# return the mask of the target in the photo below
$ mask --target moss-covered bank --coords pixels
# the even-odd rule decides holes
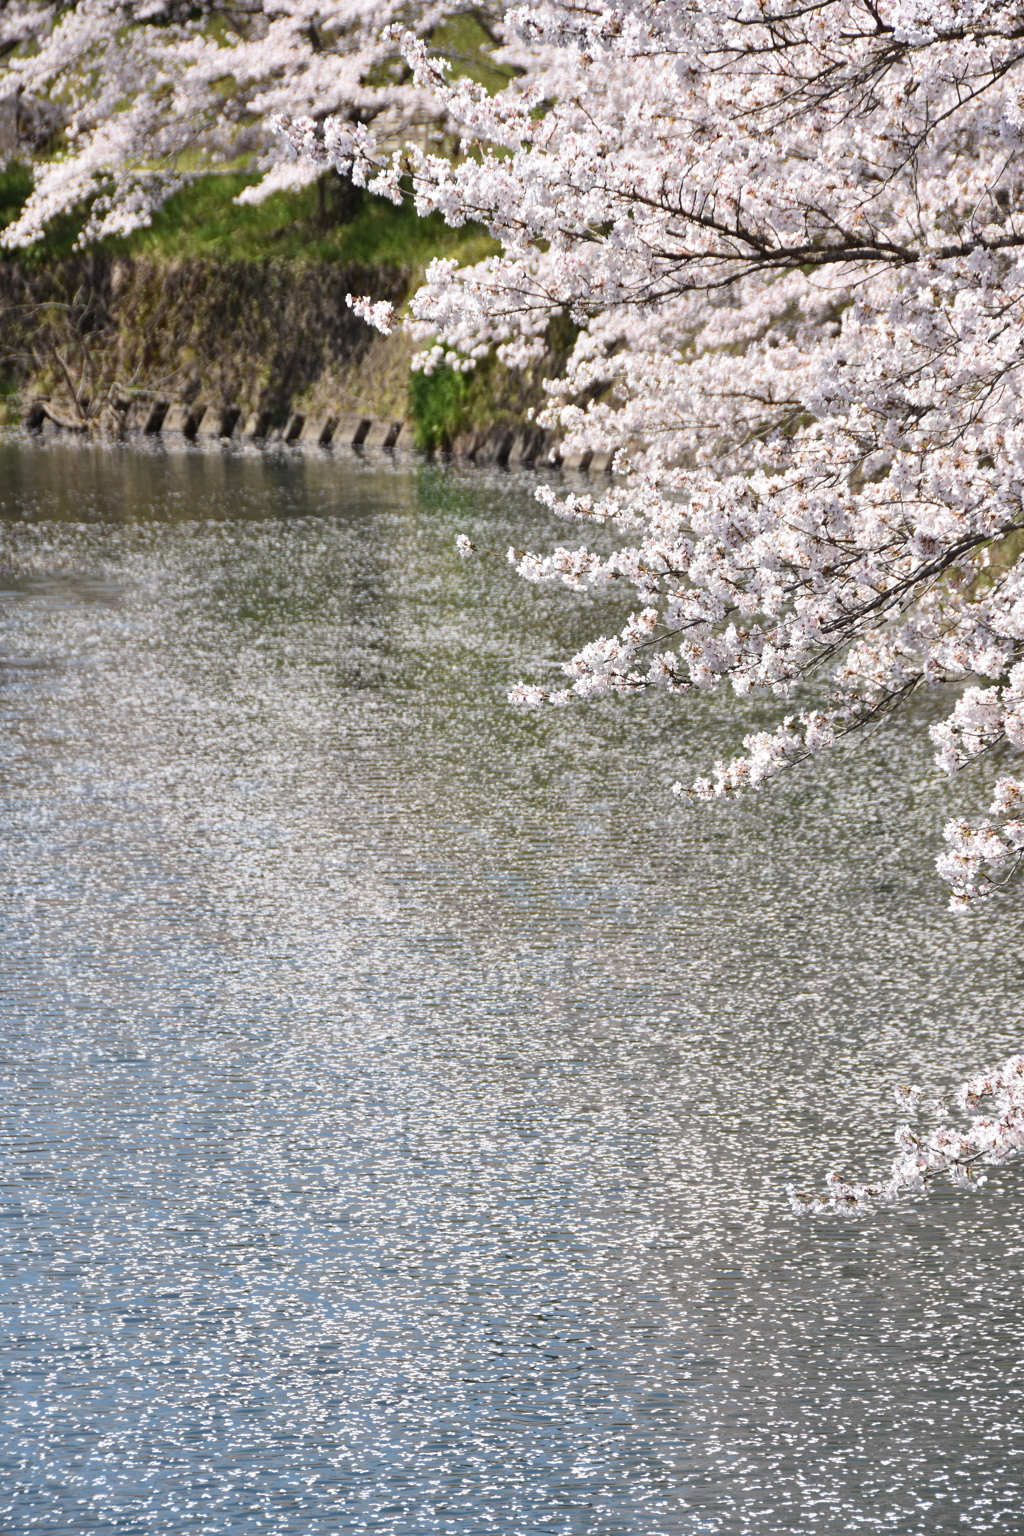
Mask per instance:
[[[116,256],[97,251],[39,267],[0,262],[0,343],[8,417],[16,416],[30,395],[65,397],[74,388],[86,395],[154,392],[190,401],[200,394],[212,404],[267,411],[279,419],[294,405],[363,403],[377,414],[401,413],[405,408],[408,360],[403,342],[381,342],[345,305],[348,292],[367,293],[401,303],[411,278],[402,268],[294,264],[285,262]]]

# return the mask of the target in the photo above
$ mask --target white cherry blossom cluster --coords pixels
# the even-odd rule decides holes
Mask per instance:
[[[30,0],[9,0],[0,11],[0,49],[4,54],[25,43],[30,43],[51,26],[56,8],[53,4],[35,4]]]
[[[273,129],[276,117],[330,123],[327,146],[335,160],[350,167],[415,133],[425,138],[437,130],[438,101],[414,81],[387,27],[398,22],[413,36],[430,33],[440,22],[468,7],[430,0],[265,0],[225,8],[206,0],[78,0],[60,7],[28,0],[0,8],[0,96],[49,102],[63,121],[61,148],[21,146],[20,154],[32,162],[35,187],[19,217],[2,234],[7,248],[27,247],[40,238],[51,220],[88,202],[91,210],[80,243],[139,228],[189,178],[233,164],[261,169],[262,179],[242,193],[238,201],[255,204],[278,190],[301,188],[320,173]]]
[[[904,1110],[923,1109],[942,1123],[932,1131],[917,1130],[907,1123],[898,1126],[894,1138],[898,1149],[888,1179],[872,1184],[844,1180],[834,1173],[826,1176],[824,1192],[802,1192],[789,1185],[788,1192],[792,1208],[800,1214],[838,1213],[851,1216],[898,1200],[902,1195],[926,1193],[937,1180],[945,1176],[961,1189],[976,1189],[986,1182],[986,1168],[998,1166],[1024,1152],[1024,1056],[1018,1055],[962,1084],[949,1101],[943,1098],[925,1104],[920,1089],[902,1086],[894,1090],[897,1107]],[[949,1123],[955,1113],[968,1118],[965,1125]]]
[[[948,881],[951,889],[950,906],[953,911],[963,911],[973,901],[990,896],[997,886],[1006,884],[1016,872],[1024,856],[1024,785],[1016,779],[1000,778],[989,812],[1001,817],[997,823],[986,818],[977,824],[956,817],[947,823],[942,833],[949,849],[937,859],[939,874]]]
[[[345,297],[347,305],[368,324],[385,335],[389,334],[393,327],[395,314],[393,305],[388,301],[374,302],[366,298],[349,294]]]

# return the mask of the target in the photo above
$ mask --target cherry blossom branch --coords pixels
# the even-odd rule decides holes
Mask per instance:
[[[969,1117],[965,1126],[945,1124],[926,1134],[904,1123],[894,1132],[898,1150],[888,1178],[872,1184],[845,1180],[834,1173],[827,1174],[824,1192],[803,1192],[790,1185],[787,1190],[792,1207],[800,1215],[834,1214],[857,1215],[897,1201],[906,1194],[925,1194],[943,1176],[960,1189],[975,1190],[987,1181],[986,1169],[1001,1165],[1024,1152],[1024,1056],[1018,1055],[961,1085],[951,1097],[955,1111]],[[922,1106],[923,1095],[919,1088],[900,1087],[893,1091],[898,1108],[907,1109],[921,1106],[942,1122],[952,1118],[948,1102],[943,1098]],[[972,1113],[987,1106],[986,1114]]]

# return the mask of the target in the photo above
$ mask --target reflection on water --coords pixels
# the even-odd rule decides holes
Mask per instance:
[[[857,1224],[798,1223],[779,1191],[828,1167],[881,1168],[891,1151],[890,1082],[949,1080],[1019,1048],[1021,913],[1010,905],[958,921],[947,914],[930,865],[943,815],[984,790],[965,781],[936,804],[920,720],[752,801],[685,815],[666,787],[738,740],[745,723],[727,698],[521,715],[502,702],[508,682],[543,670],[618,609],[517,584],[499,558],[462,565],[451,544],[460,529],[499,552],[552,537],[528,479],[281,452],[113,449],[0,442],[4,868],[4,1336],[0,1509],[12,1532],[335,1533],[776,1533],[1022,1531],[1024,1169],[1003,1170],[978,1198],[947,1191]]]

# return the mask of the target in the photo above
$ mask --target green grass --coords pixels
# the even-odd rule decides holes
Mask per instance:
[[[436,214],[421,220],[409,205],[397,206],[348,186],[331,172],[317,185],[295,192],[278,192],[258,206],[238,206],[233,199],[257,178],[247,172],[235,171],[203,176],[175,194],[154,216],[152,224],[125,238],[107,240],[101,248],[110,252],[177,260],[200,258],[261,261],[269,259],[300,264],[350,264],[399,266],[418,273],[434,256],[450,256],[464,263],[479,260],[497,247],[476,224],[453,230]],[[83,217],[57,219],[45,238],[29,249],[2,253],[34,267],[71,256]],[[31,190],[31,176],[25,167],[15,164],[0,174],[0,228],[15,219]]]
[[[238,206],[232,199],[255,178],[241,172],[205,176],[173,196],[155,216],[151,227],[137,231],[118,245],[128,253],[160,256],[169,259],[208,257],[224,260],[277,260],[307,264],[348,263],[391,265],[420,269],[434,256],[445,255],[464,261],[477,261],[496,247],[479,225],[451,230],[437,214],[421,220],[409,205],[398,207],[385,200],[344,188],[337,177],[326,177],[326,194],[313,185],[298,192],[278,192],[258,206]]]

